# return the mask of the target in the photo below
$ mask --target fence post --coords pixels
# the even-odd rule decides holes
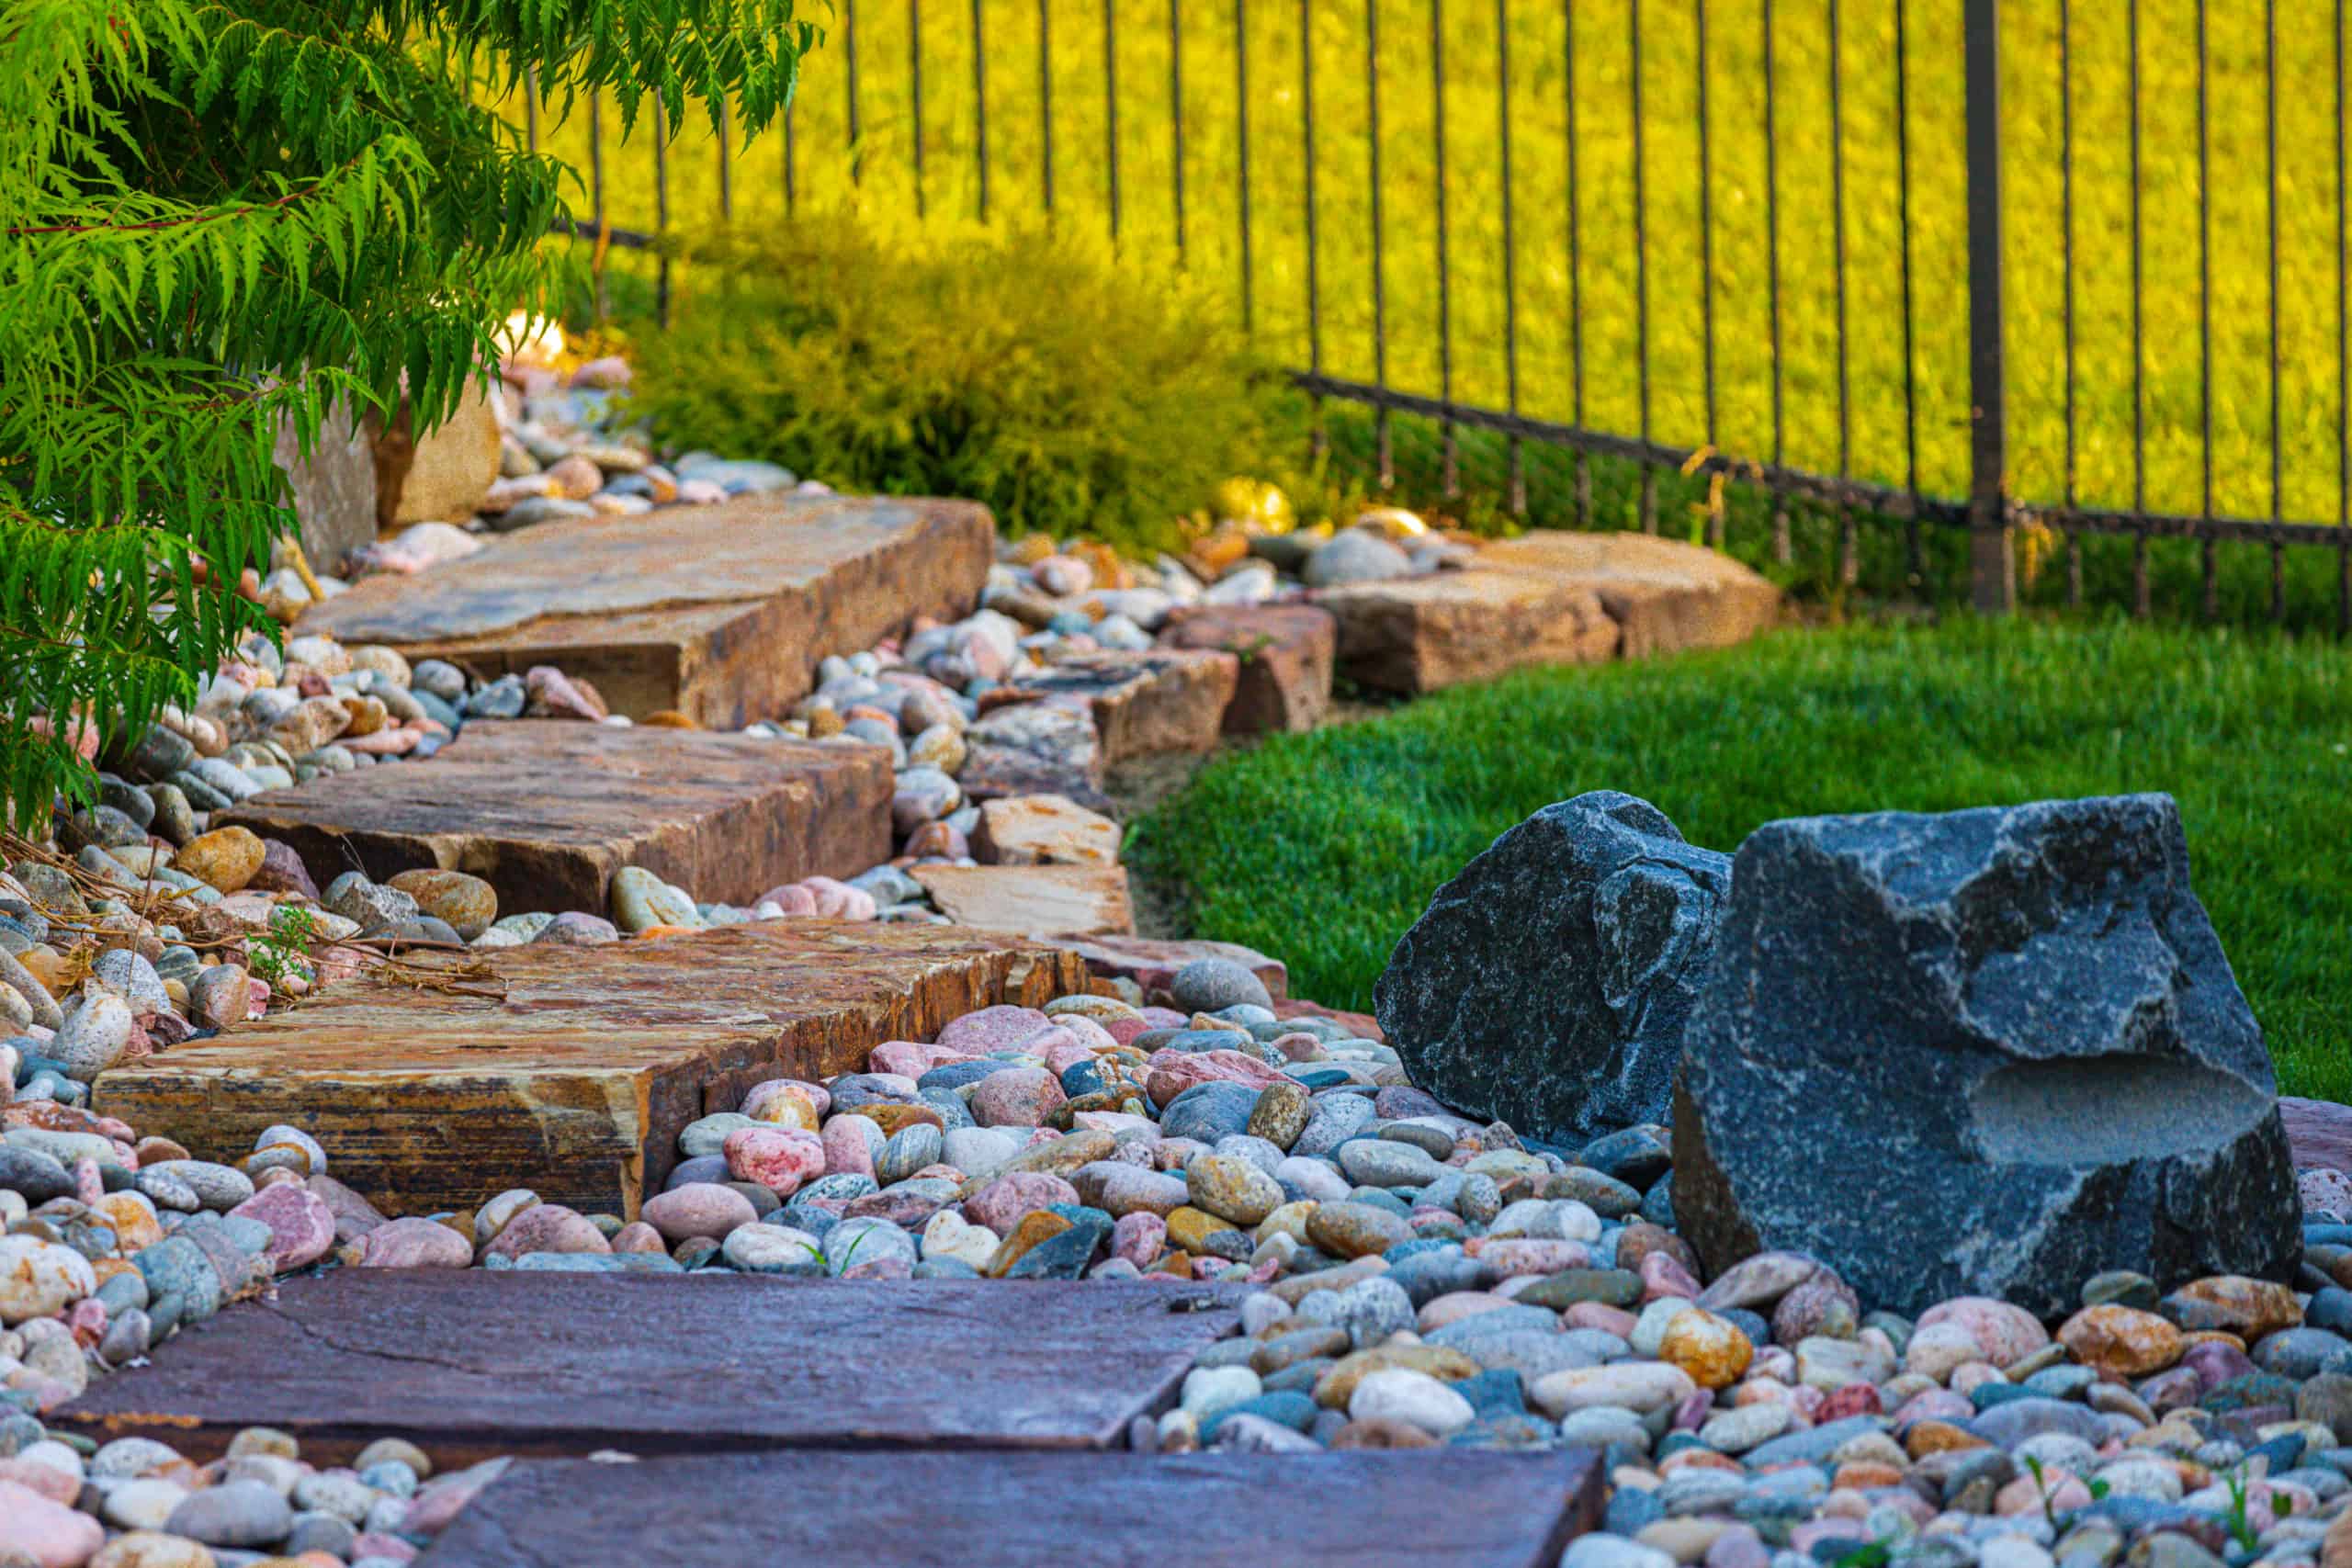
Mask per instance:
[[[1970,299],[1970,379],[1972,412],[1971,568],[1973,604],[1979,613],[2007,614],[2015,604],[2015,565],[2007,507],[2003,336],[2003,296],[1998,18],[1999,0],[1965,0],[1965,98]]]

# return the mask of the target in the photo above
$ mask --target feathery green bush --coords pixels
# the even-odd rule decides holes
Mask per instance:
[[[1305,401],[1172,276],[1144,287],[1079,236],[964,226],[882,228],[832,216],[755,237],[723,233],[693,251],[688,298],[670,332],[646,335],[639,406],[673,436],[733,453],[758,455],[843,490],[968,497],[988,502],[1007,530],[1092,535],[1131,550],[1171,544],[1179,518],[1208,504],[1220,481],[1305,456]]]
[[[496,353],[496,331],[513,308],[547,308],[557,297],[560,264],[538,243],[564,206],[565,164],[525,151],[514,130],[473,99],[511,92],[527,69],[559,105],[601,91],[628,130],[651,98],[680,126],[691,96],[754,133],[782,110],[815,33],[786,0],[361,0],[330,8],[277,0],[0,0],[0,804],[24,824],[44,818],[56,792],[89,786],[71,738],[77,729],[136,732],[165,705],[185,700],[237,637],[267,623],[233,586],[293,522],[271,454],[277,431],[290,421],[306,453],[338,398],[385,410],[405,389],[420,428],[440,422]]]

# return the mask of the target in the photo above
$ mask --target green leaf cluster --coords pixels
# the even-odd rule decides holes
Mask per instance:
[[[530,74],[559,109],[597,92],[631,129],[650,99],[679,127],[695,99],[752,135],[783,110],[816,31],[779,0],[0,0],[0,799],[17,822],[37,822],[60,789],[85,795],[88,781],[67,739],[78,721],[132,737],[169,704],[188,701],[222,654],[266,620],[232,589],[294,523],[272,447],[286,427],[307,456],[338,400],[382,412],[405,394],[420,428],[441,422],[496,356],[498,329],[512,310],[547,310],[560,297],[563,254],[541,243],[577,182],[487,108]]]
[[[1218,483],[1242,472],[1274,479],[1308,451],[1305,400],[1175,274],[1144,280],[1115,268],[1106,248],[1075,232],[935,224],[925,230],[831,216],[763,234],[721,234],[689,251],[687,299],[670,332],[647,337],[641,404],[666,434],[718,450],[763,457],[845,491],[969,497],[988,502],[1009,531],[1093,536],[1132,551],[1173,544],[1181,518],[1210,504]]]

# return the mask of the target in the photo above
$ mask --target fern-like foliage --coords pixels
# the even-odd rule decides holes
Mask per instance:
[[[272,454],[276,431],[289,421],[306,455],[337,399],[388,411],[405,388],[421,427],[444,420],[496,355],[496,330],[513,308],[553,309],[563,264],[540,243],[578,183],[487,108],[530,73],[559,110],[594,91],[634,130],[649,99],[678,128],[695,100],[754,135],[785,108],[816,30],[774,0],[0,0],[0,797],[14,821],[44,819],[57,791],[85,795],[89,779],[71,743],[78,726],[136,736],[165,704],[187,701],[223,652],[266,619],[232,589],[294,523]]]

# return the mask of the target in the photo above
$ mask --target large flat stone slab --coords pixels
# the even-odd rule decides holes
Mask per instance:
[[[1487,545],[1466,569],[1427,576],[1321,589],[1313,598],[1337,618],[1339,671],[1363,684],[1409,694],[1492,678],[1528,665],[1593,662],[1736,643],[1770,626],[1779,616],[1780,591],[1752,570],[1716,551],[1639,534],[1544,532]]]
[[[1240,665],[1237,655],[1220,649],[1159,648],[1147,651],[1102,651],[1059,662],[1019,682],[1019,690],[1037,694],[1044,702],[1088,711],[1096,728],[1102,764],[1160,752],[1203,752],[1216,746],[1225,715],[1235,695]]]
[[[666,1568],[735,1568],[751,1562],[889,1564],[891,1568],[1153,1568],[1178,1561],[1191,1568],[1361,1568],[1407,1561],[1420,1568],[1552,1568],[1569,1541],[1599,1522],[1600,1461],[1589,1450],[1544,1454],[1456,1452],[1284,1454],[771,1454],[657,1460],[631,1465],[556,1461],[516,1465],[484,1491],[419,1560],[419,1568],[568,1568],[586,1562],[660,1562]]]
[[[990,562],[994,528],[986,508],[963,501],[756,495],[709,507],[671,507],[642,515],[548,523],[491,540],[481,552],[416,576],[371,578],[307,613],[297,630],[394,646],[412,657],[447,658],[489,676],[548,663],[590,679],[615,711],[636,716],[673,708],[711,728],[729,728],[780,713],[808,691],[819,659],[862,650],[919,615],[961,615],[976,603]]]
[[[958,924],[1011,932],[1131,933],[1134,924],[1126,869],[1121,864],[1010,865],[961,865],[939,863],[915,865],[909,871],[943,913]]]
[[[549,1201],[629,1216],[675,1164],[678,1131],[707,1112],[736,1109],[747,1087],[771,1076],[818,1077],[861,1067],[873,1046],[892,1039],[926,1040],[959,1014],[1001,1001],[1035,1005],[1086,986],[1079,958],[1014,937],[949,927],[783,920],[591,948],[531,945],[482,956],[420,955],[413,964],[463,976],[445,990],[369,976],[331,987],[302,1008],[102,1074],[93,1088],[96,1108],[184,1143],[201,1157],[242,1157],[263,1129],[281,1122],[307,1129],[335,1153],[333,1173],[391,1213],[472,1208],[504,1188],[527,1187]]]
[[[164,1343],[150,1364],[104,1380],[50,1420],[96,1438],[156,1436],[195,1459],[216,1457],[242,1427],[265,1424],[293,1434],[312,1463],[345,1462],[377,1436],[405,1437],[444,1469],[497,1455],[724,1453],[803,1448],[1102,1450],[1121,1443],[1129,1420],[1167,1407],[1197,1352],[1238,1329],[1240,1287],[1123,1282],[838,1281],[736,1275],[602,1277],[507,1270],[346,1271],[283,1282],[272,1297],[239,1304]],[[579,1562],[666,1562],[609,1542]],[[598,1510],[608,1529],[630,1512]]]
[[[417,867],[464,871],[485,878],[498,892],[502,912],[605,910],[610,878],[623,866],[639,865],[710,902],[750,902],[770,888],[816,874],[848,878],[889,858],[892,774],[886,750],[647,727],[622,728],[560,719],[473,723],[433,759],[322,775],[291,789],[266,792],[216,816],[216,825],[235,824],[288,842],[323,877],[357,863],[377,882]]]

